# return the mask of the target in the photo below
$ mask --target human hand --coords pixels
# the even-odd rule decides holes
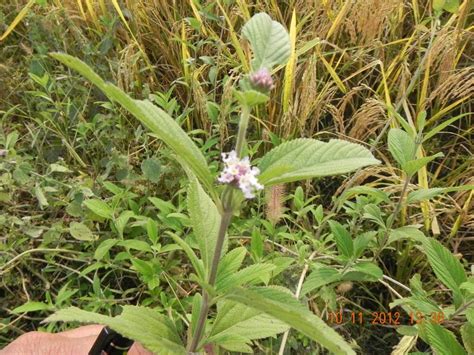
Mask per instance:
[[[42,332],[30,332],[22,335],[15,340],[6,347],[0,351],[0,355],[87,355],[92,346],[103,328],[101,325],[88,325],[71,330],[54,334]],[[127,355],[152,355],[152,353],[145,349],[138,343],[134,343]]]

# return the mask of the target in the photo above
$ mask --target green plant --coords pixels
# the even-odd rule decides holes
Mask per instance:
[[[248,158],[244,158],[245,137],[252,108],[267,101],[273,85],[269,71],[275,65],[287,62],[290,48],[288,35],[282,26],[263,12],[254,16],[243,28],[243,35],[250,42],[254,55],[251,65],[251,74],[241,79],[239,88],[234,88],[234,96],[240,104],[241,114],[235,150],[223,159],[227,165],[219,180],[225,184],[220,197],[214,183],[214,178],[203,155],[193,142],[168,114],[147,101],[134,100],[114,85],[106,83],[83,62],[65,54],[51,54],[54,58],[76,70],[93,83],[111,99],[129,111],[172,149],[190,179],[188,190],[188,209],[200,255],[199,259],[190,245],[174,233],[168,233],[186,253],[194,267],[195,279],[203,289],[202,294],[198,293],[194,296],[192,314],[189,321],[187,350],[194,353],[207,344],[217,345],[232,350],[249,351],[247,343],[252,339],[270,336],[281,332],[291,326],[336,353],[354,353],[349,345],[319,318],[307,310],[284,289],[272,286],[251,286],[262,282],[276,266],[269,263],[258,263],[239,270],[243,255],[236,248],[226,253],[227,233],[239,194],[237,186],[248,199],[263,185],[267,187],[277,184],[348,172],[378,162],[366,149],[359,145],[339,140],[332,140],[326,143],[310,139],[305,139],[285,142],[269,152],[260,160],[259,169],[251,168]],[[182,353],[185,348],[173,322],[152,309],[126,307],[121,315],[111,318],[73,308],[62,310],[49,317],[48,321],[62,320],[67,321],[100,322],[108,325],[127,336],[140,341],[151,350],[163,353]],[[133,213],[117,216],[114,210],[99,200],[88,200],[85,205],[99,216],[112,220],[116,227],[119,221],[132,217]],[[234,313],[249,326],[258,327],[260,332],[249,334],[245,328],[240,332],[228,330],[237,323]],[[151,266],[138,259],[133,264],[148,276],[148,280],[153,280],[153,275],[146,271]],[[211,306],[217,305],[217,317],[213,322],[208,319]]]

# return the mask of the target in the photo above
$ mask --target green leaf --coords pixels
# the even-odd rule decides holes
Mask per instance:
[[[469,323],[465,323],[460,329],[461,334],[464,346],[469,354],[474,354],[474,325],[473,325]]]
[[[233,249],[224,256],[222,258],[219,263],[218,267],[217,276],[217,283],[221,280],[229,277],[238,271],[241,266],[247,252],[247,249],[244,247],[238,247]]]
[[[413,175],[424,166],[430,162],[431,161],[438,157],[444,157],[443,153],[440,152],[432,156],[411,160],[408,161],[401,165],[403,169],[409,177]]]
[[[381,211],[379,206],[375,204],[368,204],[363,207],[364,211],[363,217],[367,219],[371,220],[378,224],[382,229],[386,229],[385,221],[384,220],[382,216],[382,211]]]
[[[330,226],[331,231],[335,239],[339,252],[343,255],[348,258],[352,257],[354,252],[353,247],[353,242],[350,234],[338,221],[329,220],[328,222]]]
[[[445,10],[452,13],[456,13],[458,11],[460,4],[459,0],[445,0],[445,2],[443,8]]]
[[[234,91],[234,95],[241,105],[244,105],[250,107],[258,105],[266,102],[269,100],[269,96],[255,90],[248,90],[243,91],[235,90]]]
[[[433,0],[432,6],[435,11],[442,11],[445,4],[446,0]]]
[[[67,173],[71,172],[71,170],[64,166],[56,163],[53,163],[49,165],[50,172],[54,172]]]
[[[466,314],[467,321],[473,325],[474,327],[474,307],[470,307],[466,310],[465,314]]]
[[[370,241],[374,239],[374,238],[377,234],[378,233],[374,231],[370,231],[361,234],[356,237],[353,242],[354,250],[353,254],[354,258],[358,258],[362,255]]]
[[[118,243],[118,240],[114,239],[106,239],[98,246],[94,254],[94,258],[99,261],[102,260],[111,248]]]
[[[410,192],[407,197],[407,203],[419,202],[420,201],[428,200],[441,194],[445,191],[445,188],[431,188],[427,189],[421,189],[414,191]]]
[[[303,285],[302,290],[302,294],[305,295],[313,290],[329,284],[335,282],[342,280],[342,276],[337,270],[332,268],[328,266],[324,266],[320,264],[316,264],[317,266],[306,279]]]
[[[85,241],[92,241],[97,239],[97,238],[92,232],[85,224],[76,222],[71,222],[69,227],[69,231],[72,237],[73,237],[78,240]]]
[[[117,243],[117,245],[124,247],[128,249],[132,249],[141,251],[152,252],[152,250],[150,246],[147,242],[139,240],[131,239],[129,240],[122,240]]]
[[[428,321],[429,322],[424,322],[424,326],[426,333],[428,343],[433,349],[437,354],[444,355],[463,355],[467,354],[465,350],[461,346],[452,332],[444,328],[439,324]]]
[[[169,318],[160,314],[156,311],[149,308],[133,306],[123,306],[123,311],[121,315],[115,317],[111,317],[91,312],[85,311],[75,307],[71,307],[60,310],[47,318],[44,322],[53,322],[58,321],[88,323],[98,323],[106,325],[126,337],[139,342],[145,347],[151,351],[161,354],[187,354],[180,338],[173,324]]]
[[[131,217],[135,216],[135,213],[132,211],[123,211],[120,215],[119,217],[114,220],[114,224],[121,239],[122,237],[123,239],[123,232],[128,222]]]
[[[470,278],[465,282],[464,282],[460,285],[460,289],[465,290],[469,293],[473,294],[474,296],[474,278]]]
[[[343,275],[343,279],[349,281],[377,281],[383,277],[383,272],[378,266],[371,262],[362,261],[356,264],[348,271]]]
[[[243,288],[239,288],[225,296],[225,298],[248,306],[270,315],[275,318],[284,322],[323,346],[335,354],[355,354],[355,352],[342,337],[322,320],[300,304],[292,295],[275,288],[267,287],[254,287],[249,289]]]
[[[415,156],[415,151],[416,147],[413,138],[409,134],[404,131],[400,129],[390,129],[388,136],[388,148],[390,152],[401,168],[406,162],[412,160]]]
[[[30,301],[12,310],[12,313],[18,314],[19,313],[33,312],[35,311],[48,310],[53,308],[53,307],[49,305],[42,302]]]
[[[97,199],[92,199],[84,201],[84,205],[94,213],[99,216],[108,219],[112,219],[113,217],[113,210],[108,204],[101,200]]]
[[[141,167],[142,172],[145,178],[154,183],[158,183],[159,181],[161,169],[161,165],[160,161],[156,158],[148,158],[142,162]]]
[[[275,269],[275,265],[267,263],[258,263],[247,267],[235,273],[231,274],[226,277],[221,277],[216,283],[216,290],[221,293],[224,293],[228,290],[232,288],[257,281],[257,282],[269,276],[271,272]]]
[[[389,195],[385,192],[379,189],[366,186],[357,186],[351,188],[347,190],[339,197],[337,201],[337,206],[339,210],[344,204],[344,202],[356,196],[361,194],[371,196],[377,200],[386,202],[390,202]]]
[[[137,100],[133,99],[115,85],[107,83],[103,80],[86,64],[80,60],[72,56],[61,53],[50,53],[51,56],[65,65],[77,71],[86,78],[98,87],[109,99],[118,103],[133,115],[151,131],[162,140],[180,157],[179,161],[185,163],[194,173],[206,187],[210,191],[214,190],[213,185],[214,179],[209,169],[205,158],[202,153],[177,122],[164,111],[157,107],[147,100]]]
[[[206,271],[209,271],[211,266],[217,239],[221,218],[218,210],[211,198],[209,197],[195,178],[191,178],[188,188],[188,208],[191,221],[196,237],[197,242],[199,246],[201,257],[204,263]]]
[[[370,165],[378,164],[380,162],[372,156],[369,150],[358,144],[336,139],[331,140],[328,142],[323,142],[316,140],[303,138],[286,142],[273,149],[264,156],[261,160],[259,166],[261,173],[259,177],[259,181],[266,186],[312,178],[346,173]]]
[[[474,190],[474,185],[463,185],[459,186],[447,188],[436,188],[420,189],[409,193],[407,199],[407,203],[412,203],[431,199],[441,194],[456,191]]]
[[[242,36],[250,42],[254,56],[251,65],[254,71],[264,67],[270,69],[275,65],[284,64],[288,61],[291,51],[291,45],[289,36],[287,31],[281,24],[273,20],[265,13],[258,13],[247,22],[242,29]]]
[[[200,280],[204,281],[205,279],[205,274],[203,265],[202,261],[198,259],[198,258],[191,247],[190,248],[189,244],[174,233],[168,231],[167,234],[172,237],[175,242],[181,247],[186,254],[190,260],[192,265],[198,276]]]
[[[424,245],[424,250],[428,258],[428,260],[433,270],[440,281],[445,285],[452,290],[455,298],[455,303],[460,303],[462,297],[459,286],[464,282],[468,280],[464,269],[459,260],[454,257],[452,253],[439,242],[431,238],[426,238]]]
[[[260,311],[242,304],[224,300],[218,304],[218,313],[209,337],[206,341],[208,343],[215,343],[231,351],[238,351],[245,350],[250,342],[255,339],[261,339],[274,336],[289,329],[288,325]],[[229,344],[229,340],[232,340],[232,344]]]
[[[390,231],[389,237],[387,245],[399,240],[408,239],[413,240],[417,242],[424,242],[425,240],[425,235],[419,229],[419,227],[415,226],[404,226]]]
[[[35,188],[34,189],[35,196],[37,199],[41,209],[43,209],[49,205],[49,204],[43,190],[40,185],[36,184]]]

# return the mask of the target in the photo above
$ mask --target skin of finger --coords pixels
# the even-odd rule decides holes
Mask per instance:
[[[37,332],[30,332],[21,336],[14,341],[1,351],[0,349],[0,355],[17,355],[21,354],[28,355],[87,355],[97,337],[96,336],[92,336],[77,338],[71,338],[60,336],[62,335]]]
[[[55,355],[60,354],[69,355],[67,354],[76,355],[87,354],[94,343],[103,326],[97,325],[80,327],[76,329],[55,334],[40,332],[30,332],[23,335],[18,338],[5,348],[0,351],[0,355],[16,355],[20,354],[31,355]],[[153,355],[138,343],[134,343],[128,354],[131,355]]]
[[[62,332],[57,334],[69,338],[76,338],[84,336],[93,336],[97,337],[100,333],[104,326],[100,325],[87,325],[89,326],[84,326],[74,329]],[[128,355],[152,355],[152,353],[144,348],[141,344],[135,342],[128,353]]]
[[[65,331],[58,333],[59,335],[70,338],[78,338],[82,337],[93,336],[97,337],[100,333],[104,326],[97,324],[92,324],[94,325],[81,326],[81,327]]]

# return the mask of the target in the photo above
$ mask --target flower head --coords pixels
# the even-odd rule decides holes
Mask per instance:
[[[267,92],[273,89],[274,85],[272,77],[270,72],[267,68],[263,68],[251,73],[249,79],[251,84],[253,88],[257,89],[259,91]]]
[[[249,158],[247,157],[239,159],[235,151],[231,151],[230,153],[222,153],[222,156],[225,166],[218,179],[219,182],[224,183],[233,184],[239,187],[243,193],[245,197],[249,199],[255,197],[254,192],[257,190],[262,190],[263,186],[258,183],[257,176],[260,172],[258,168],[254,167],[251,167]]]

